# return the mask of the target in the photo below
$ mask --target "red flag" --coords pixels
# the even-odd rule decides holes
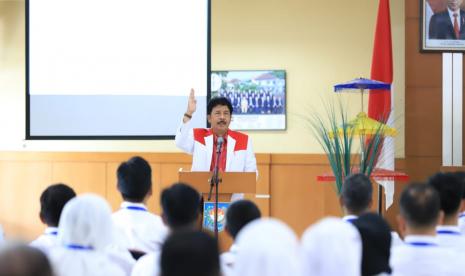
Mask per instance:
[[[393,78],[392,51],[391,33],[389,0],[380,0],[379,2],[374,44],[371,71],[371,79],[372,79],[392,84]],[[368,116],[376,120],[387,122],[389,114],[391,110],[391,92],[387,90],[373,90],[369,95],[368,112]]]

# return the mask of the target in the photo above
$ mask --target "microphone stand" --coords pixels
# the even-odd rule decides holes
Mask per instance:
[[[218,190],[219,182],[222,182],[219,178],[219,163],[221,152],[221,148],[223,143],[218,143],[218,145],[216,151],[216,159],[215,166],[213,172],[213,174],[210,180],[210,189],[208,199],[210,201],[212,193],[213,188],[215,185],[215,198],[214,227],[214,231],[215,237],[218,241]]]

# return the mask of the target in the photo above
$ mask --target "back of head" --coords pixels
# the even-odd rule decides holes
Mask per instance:
[[[41,209],[40,212],[40,216],[44,223],[50,226],[54,227],[58,226],[59,220],[63,209],[65,205],[68,201],[76,196],[76,194],[73,189],[66,185],[61,183],[50,186],[43,191],[40,198]]]
[[[463,186],[462,200],[465,200],[465,171],[456,171],[458,172],[454,172],[454,175],[459,179]]]
[[[371,203],[372,199],[372,185],[370,179],[366,175],[358,173],[350,175],[346,178],[342,187],[342,197],[343,203],[345,207],[349,212],[353,214],[358,215],[366,211],[369,207]]]
[[[171,234],[162,246],[161,261],[161,276],[218,276],[220,275],[219,254],[218,244],[214,238],[203,232],[187,231],[181,231]]]
[[[5,246],[0,252],[0,276],[52,276],[53,274],[51,266],[47,258],[43,252],[38,249],[24,245],[12,245],[10,246]]]
[[[176,183],[162,191],[160,200],[163,212],[163,216],[168,225],[171,229],[191,227],[196,222],[199,217],[201,204],[201,195],[193,188],[183,183]]]
[[[142,202],[151,189],[152,185],[151,177],[152,177],[151,167],[147,161],[141,157],[136,156],[132,158],[125,162],[121,163],[117,170],[117,186],[124,200],[132,202]]]
[[[110,244],[113,238],[113,226],[111,218],[111,209],[107,202],[100,196],[91,194],[83,194],[69,201],[63,210],[59,225],[58,238],[62,246],[79,246],[91,248],[97,250],[103,250],[106,246]]]
[[[211,113],[214,107],[219,106],[227,106],[229,110],[231,115],[233,114],[233,108],[231,102],[225,97],[214,97],[208,102],[207,107],[207,115],[211,115]]]
[[[362,246],[360,235],[356,228],[351,223],[341,220],[340,218],[328,217],[309,227],[304,233],[302,237],[302,262],[304,275],[338,275],[342,276],[347,275],[361,275]]]
[[[436,225],[438,220],[440,209],[440,199],[438,194],[435,189],[428,185],[420,183],[415,183],[406,187],[402,193],[400,199],[400,213],[406,221],[408,226],[416,228],[434,228]]]
[[[251,201],[246,200],[239,200],[232,203],[228,208],[226,214],[226,228],[230,235],[235,239],[240,230],[247,224],[252,221],[261,217],[260,211],[256,205]]]
[[[391,273],[391,270],[389,266],[389,262],[391,245],[391,230],[387,222],[383,218],[376,214],[372,213],[367,213],[362,215],[352,222],[354,226],[358,229],[362,239],[362,275],[374,275],[382,273]]]
[[[297,237],[293,231],[285,224],[277,219],[267,218],[263,218],[254,220],[245,226],[240,232],[237,237],[236,242],[238,249],[235,262],[233,269],[234,275],[247,276],[265,275],[272,276],[300,275],[299,250]]]
[[[441,210],[444,212],[445,216],[456,214],[459,210],[461,202],[463,191],[463,184],[457,176],[452,173],[437,173],[428,180],[428,184],[432,186],[438,193],[440,198]]]

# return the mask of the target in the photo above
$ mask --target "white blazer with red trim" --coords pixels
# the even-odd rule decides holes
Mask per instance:
[[[191,171],[210,171],[211,162],[213,150],[213,135],[210,129],[197,128],[195,129],[190,126],[190,120],[186,123],[182,123],[178,129],[175,138],[176,145],[185,152],[193,155],[193,158]],[[255,155],[253,151],[251,139],[248,135],[235,131],[228,130],[228,132],[226,166],[226,171],[233,172],[256,172],[257,168]]]

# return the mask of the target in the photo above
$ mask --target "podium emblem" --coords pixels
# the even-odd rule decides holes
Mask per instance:
[[[204,204],[203,221],[203,228],[208,230],[214,232],[214,227],[215,221],[214,223],[215,215],[215,203],[213,202],[205,202]],[[219,202],[218,205],[218,232],[220,232],[224,231],[225,224],[226,220],[226,211],[230,204],[229,202]]]

